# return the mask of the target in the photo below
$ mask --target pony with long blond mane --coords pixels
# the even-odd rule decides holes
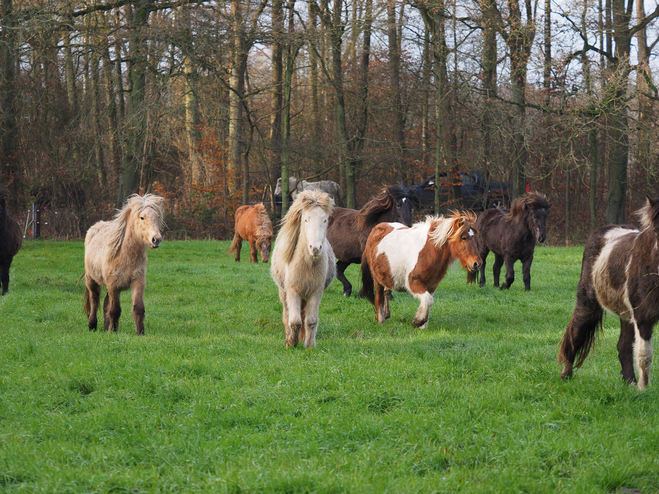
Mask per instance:
[[[301,192],[285,216],[272,253],[271,274],[278,287],[283,309],[282,319],[286,335],[286,347],[297,346],[299,340],[303,340],[307,348],[314,348],[317,332],[319,308],[324,290],[328,287],[335,275],[335,257],[331,246],[326,237],[328,220],[334,206],[334,200],[326,193],[314,190]]]
[[[271,247],[273,237],[274,239],[272,224],[265,206],[261,203],[252,206],[248,205],[239,207],[236,211],[235,216],[235,232],[233,240],[230,247],[229,253],[236,253],[235,258],[236,263],[240,261],[240,253],[243,240],[247,240],[250,247],[250,259],[252,263],[258,263],[257,252],[260,253],[262,261],[268,263]]]
[[[90,330],[97,330],[97,314],[100,298],[101,287],[106,285],[107,291],[103,306],[104,318],[104,329],[117,331],[121,312],[120,301],[120,292],[130,288],[132,297],[133,311],[137,334],[144,334],[144,317],[145,311],[143,297],[146,278],[147,254],[148,248],[158,248],[162,241],[161,230],[164,226],[164,198],[149,193],[143,196],[131,195],[122,209],[118,211],[112,221],[100,221],[89,228],[85,240],[85,287],[84,310],[88,317],[88,326]]]
[[[389,302],[389,295],[393,290],[407,291],[420,301],[420,305],[415,316],[412,325],[426,329],[428,322],[430,309],[434,303],[433,295],[438,285],[445,275],[449,265],[456,259],[470,272],[476,271],[482,262],[476,244],[477,230],[475,226],[476,216],[471,212],[455,212],[450,216],[427,216],[425,220],[414,224],[411,228],[398,223],[381,223],[373,228],[367,241],[361,265],[364,295],[375,306],[377,322],[383,323],[390,317]]]

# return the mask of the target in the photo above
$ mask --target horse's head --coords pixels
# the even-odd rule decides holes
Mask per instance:
[[[305,238],[308,251],[313,258],[316,258],[322,254],[323,246],[325,242],[328,224],[328,220],[334,205],[333,199],[326,193],[316,190],[309,190],[301,193],[295,201],[301,204],[300,219],[300,226],[301,230],[300,239]]]
[[[529,215],[529,227],[534,234],[536,239],[539,243],[543,243],[546,239],[546,221],[549,209],[552,205],[543,194],[537,193],[532,193],[527,196],[529,200],[526,205]]]
[[[452,257],[457,258],[462,266],[470,272],[475,272],[479,269],[483,262],[479,252],[478,246],[476,241],[478,232],[476,228],[476,215],[472,212],[455,212],[449,218],[451,226],[447,234],[447,238]]]
[[[634,213],[638,216],[643,228],[651,228],[659,240],[659,198],[651,198],[646,196],[646,205]]]
[[[162,241],[162,237],[161,230],[164,226],[164,210],[163,208],[164,198],[151,194],[147,194],[143,196],[133,195],[128,200],[128,205],[131,210],[135,236],[140,239],[142,243],[151,248],[158,248]]]
[[[269,261],[269,257],[271,250],[272,241],[275,236],[269,233],[268,235],[257,237],[256,242],[257,247],[260,253],[263,263],[267,263]]]
[[[357,219],[358,227],[363,230],[368,228],[372,228],[375,224],[382,222],[399,222],[409,227],[412,226],[412,215],[418,204],[418,200],[414,195],[413,190],[401,184],[396,184],[384,188],[377,196],[372,199],[359,211]]]

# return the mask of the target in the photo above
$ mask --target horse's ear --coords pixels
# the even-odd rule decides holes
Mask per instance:
[[[659,204],[659,198],[652,198],[646,195],[647,200],[650,207],[654,207],[658,202]]]

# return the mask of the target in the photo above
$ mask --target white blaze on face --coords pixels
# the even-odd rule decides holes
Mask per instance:
[[[468,235],[471,237],[473,237],[475,234],[473,230],[473,229],[470,228],[468,232]]]
[[[384,237],[378,246],[377,255],[383,254],[387,256],[388,261],[392,277],[394,281],[394,289],[405,289],[409,290],[408,281],[408,274],[413,270],[417,263],[419,254],[427,242],[430,224],[427,222],[408,228],[399,223],[389,223],[395,229]]]

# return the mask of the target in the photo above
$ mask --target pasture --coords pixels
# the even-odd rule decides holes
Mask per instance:
[[[166,237],[160,249],[149,252],[145,301],[145,336],[136,336],[128,292],[121,293],[123,310],[118,333],[89,332],[82,310],[83,282],[76,284],[83,271],[83,242],[26,242],[12,264],[10,292],[0,299],[0,488],[4,492],[273,492],[277,493],[400,492],[541,492],[608,493],[636,489],[643,493],[659,492],[659,380],[642,393],[622,382],[616,348],[619,331],[618,317],[608,316],[599,343],[571,381],[561,382],[557,347],[574,307],[582,248],[536,247],[530,293],[519,282],[506,291],[466,284],[466,272],[455,263],[437,289],[428,329],[415,329],[411,323],[419,302],[400,292],[391,303],[391,319],[377,326],[372,304],[356,297],[343,298],[341,284],[335,279],[323,296],[316,349],[285,348],[281,305],[267,264],[236,263],[228,253],[230,242],[169,242]],[[359,265],[351,265],[345,274],[358,287]]]

